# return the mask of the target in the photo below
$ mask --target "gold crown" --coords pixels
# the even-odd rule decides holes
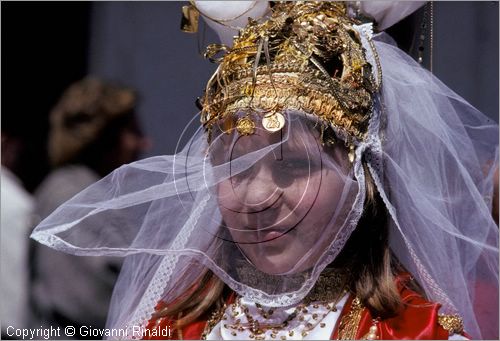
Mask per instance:
[[[241,118],[236,123],[234,114],[241,110],[257,113],[263,117],[262,122],[267,130],[277,130],[285,124],[281,112],[288,109],[297,109],[318,118],[324,129],[330,127],[347,142],[365,140],[372,104],[372,97],[377,88],[372,75],[371,65],[367,62],[358,32],[353,27],[357,22],[348,17],[345,4],[341,2],[320,2],[298,1],[294,2],[276,3],[273,7],[271,17],[261,23],[250,18],[246,27],[240,30],[239,36],[235,37],[233,47],[214,44],[208,46],[205,56],[218,63],[219,67],[208,82],[202,101],[202,123],[210,132],[213,125],[232,128],[236,126],[240,134],[252,134],[256,125],[250,117]]]

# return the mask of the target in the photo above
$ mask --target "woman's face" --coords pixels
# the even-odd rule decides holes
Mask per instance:
[[[259,270],[271,274],[297,273],[312,267],[324,251],[329,246],[342,225],[354,199],[357,187],[349,175],[350,164],[347,160],[347,152],[341,141],[336,146],[327,148],[320,145],[319,132],[297,119],[289,123],[287,137],[285,141],[281,132],[269,133],[263,129],[250,136],[241,136],[233,138],[231,143],[225,145],[226,162],[238,163],[239,157],[275,144],[273,151],[266,154],[259,160],[254,162],[250,168],[219,183],[217,190],[218,202],[225,226],[229,231],[232,239],[238,246],[247,259]]]

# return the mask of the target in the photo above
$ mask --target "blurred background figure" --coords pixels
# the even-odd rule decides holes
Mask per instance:
[[[130,89],[106,83],[96,78],[86,78],[71,85],[64,93],[51,112],[48,149],[49,159],[53,169],[35,192],[35,212],[38,222],[45,218],[61,204],[91,184],[97,181],[119,166],[136,160],[141,152],[148,148],[149,142],[142,134],[137,120],[135,110],[137,102],[136,94]],[[82,325],[104,328],[111,293],[120,268],[120,260],[112,258],[90,257],[78,257],[57,252],[37,243],[32,243],[30,256],[31,266],[31,291],[32,318],[31,325],[35,327],[41,325],[54,327],[71,325],[77,328]]]
[[[1,202],[2,206],[1,215],[0,266],[0,294],[2,298],[2,303],[0,311],[2,326],[2,339],[7,338],[6,331],[6,326],[12,326],[16,328],[27,328],[28,306],[28,274],[27,265],[28,245],[26,241],[31,231],[31,227],[33,204],[33,198],[26,190],[20,180],[14,173],[19,160],[18,156],[22,152],[23,144],[22,139],[14,132],[2,125],[1,140]]]

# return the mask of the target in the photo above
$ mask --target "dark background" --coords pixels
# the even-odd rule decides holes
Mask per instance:
[[[1,115],[2,131],[21,138],[25,142],[23,152],[14,171],[23,181],[28,190],[32,191],[43,178],[48,170],[46,151],[46,141],[48,129],[48,113],[64,89],[72,82],[81,78],[86,74],[88,63],[89,21],[92,4],[87,2],[66,3],[56,2],[1,2],[2,78]]]
[[[205,37],[183,33],[179,30],[181,8],[184,2],[1,2],[2,46],[2,78],[1,115],[2,130],[20,137],[26,144],[15,171],[30,192],[35,189],[47,172],[46,143],[48,127],[48,114],[63,90],[71,83],[89,74],[135,87],[141,95],[139,114],[145,133],[151,137],[154,146],[146,156],[173,153],[179,136],[186,125],[196,114],[195,101],[215,67],[198,54],[198,45],[215,41],[215,35],[207,27]],[[449,86],[498,123],[498,2],[435,2],[434,29],[434,73]],[[409,47],[414,37],[418,38],[423,9],[419,11],[390,31],[402,46]]]

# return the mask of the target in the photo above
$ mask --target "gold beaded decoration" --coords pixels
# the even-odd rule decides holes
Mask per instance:
[[[256,301],[255,306],[256,310],[253,316],[249,308],[243,304],[241,298],[237,298],[235,302],[228,307],[223,306],[221,310],[214,312],[205,327],[202,337],[204,340],[218,322],[222,320],[221,328],[235,337],[244,335],[237,333],[247,332],[245,337],[255,340],[263,340],[267,338],[279,340],[285,340],[298,335],[307,336],[315,327],[326,328],[325,317],[331,312],[337,311],[337,303],[346,293],[345,287],[346,283],[346,274],[332,269],[325,269],[311,291],[305,299],[290,312],[285,315],[283,320],[273,320],[273,316],[276,315],[275,308],[266,308]],[[257,312],[258,318],[254,316]],[[320,309],[320,311],[313,310]]]
[[[338,340],[353,340],[355,339],[364,306],[362,304],[359,298],[356,297],[352,303],[350,312],[341,319],[340,324],[338,330]]]

